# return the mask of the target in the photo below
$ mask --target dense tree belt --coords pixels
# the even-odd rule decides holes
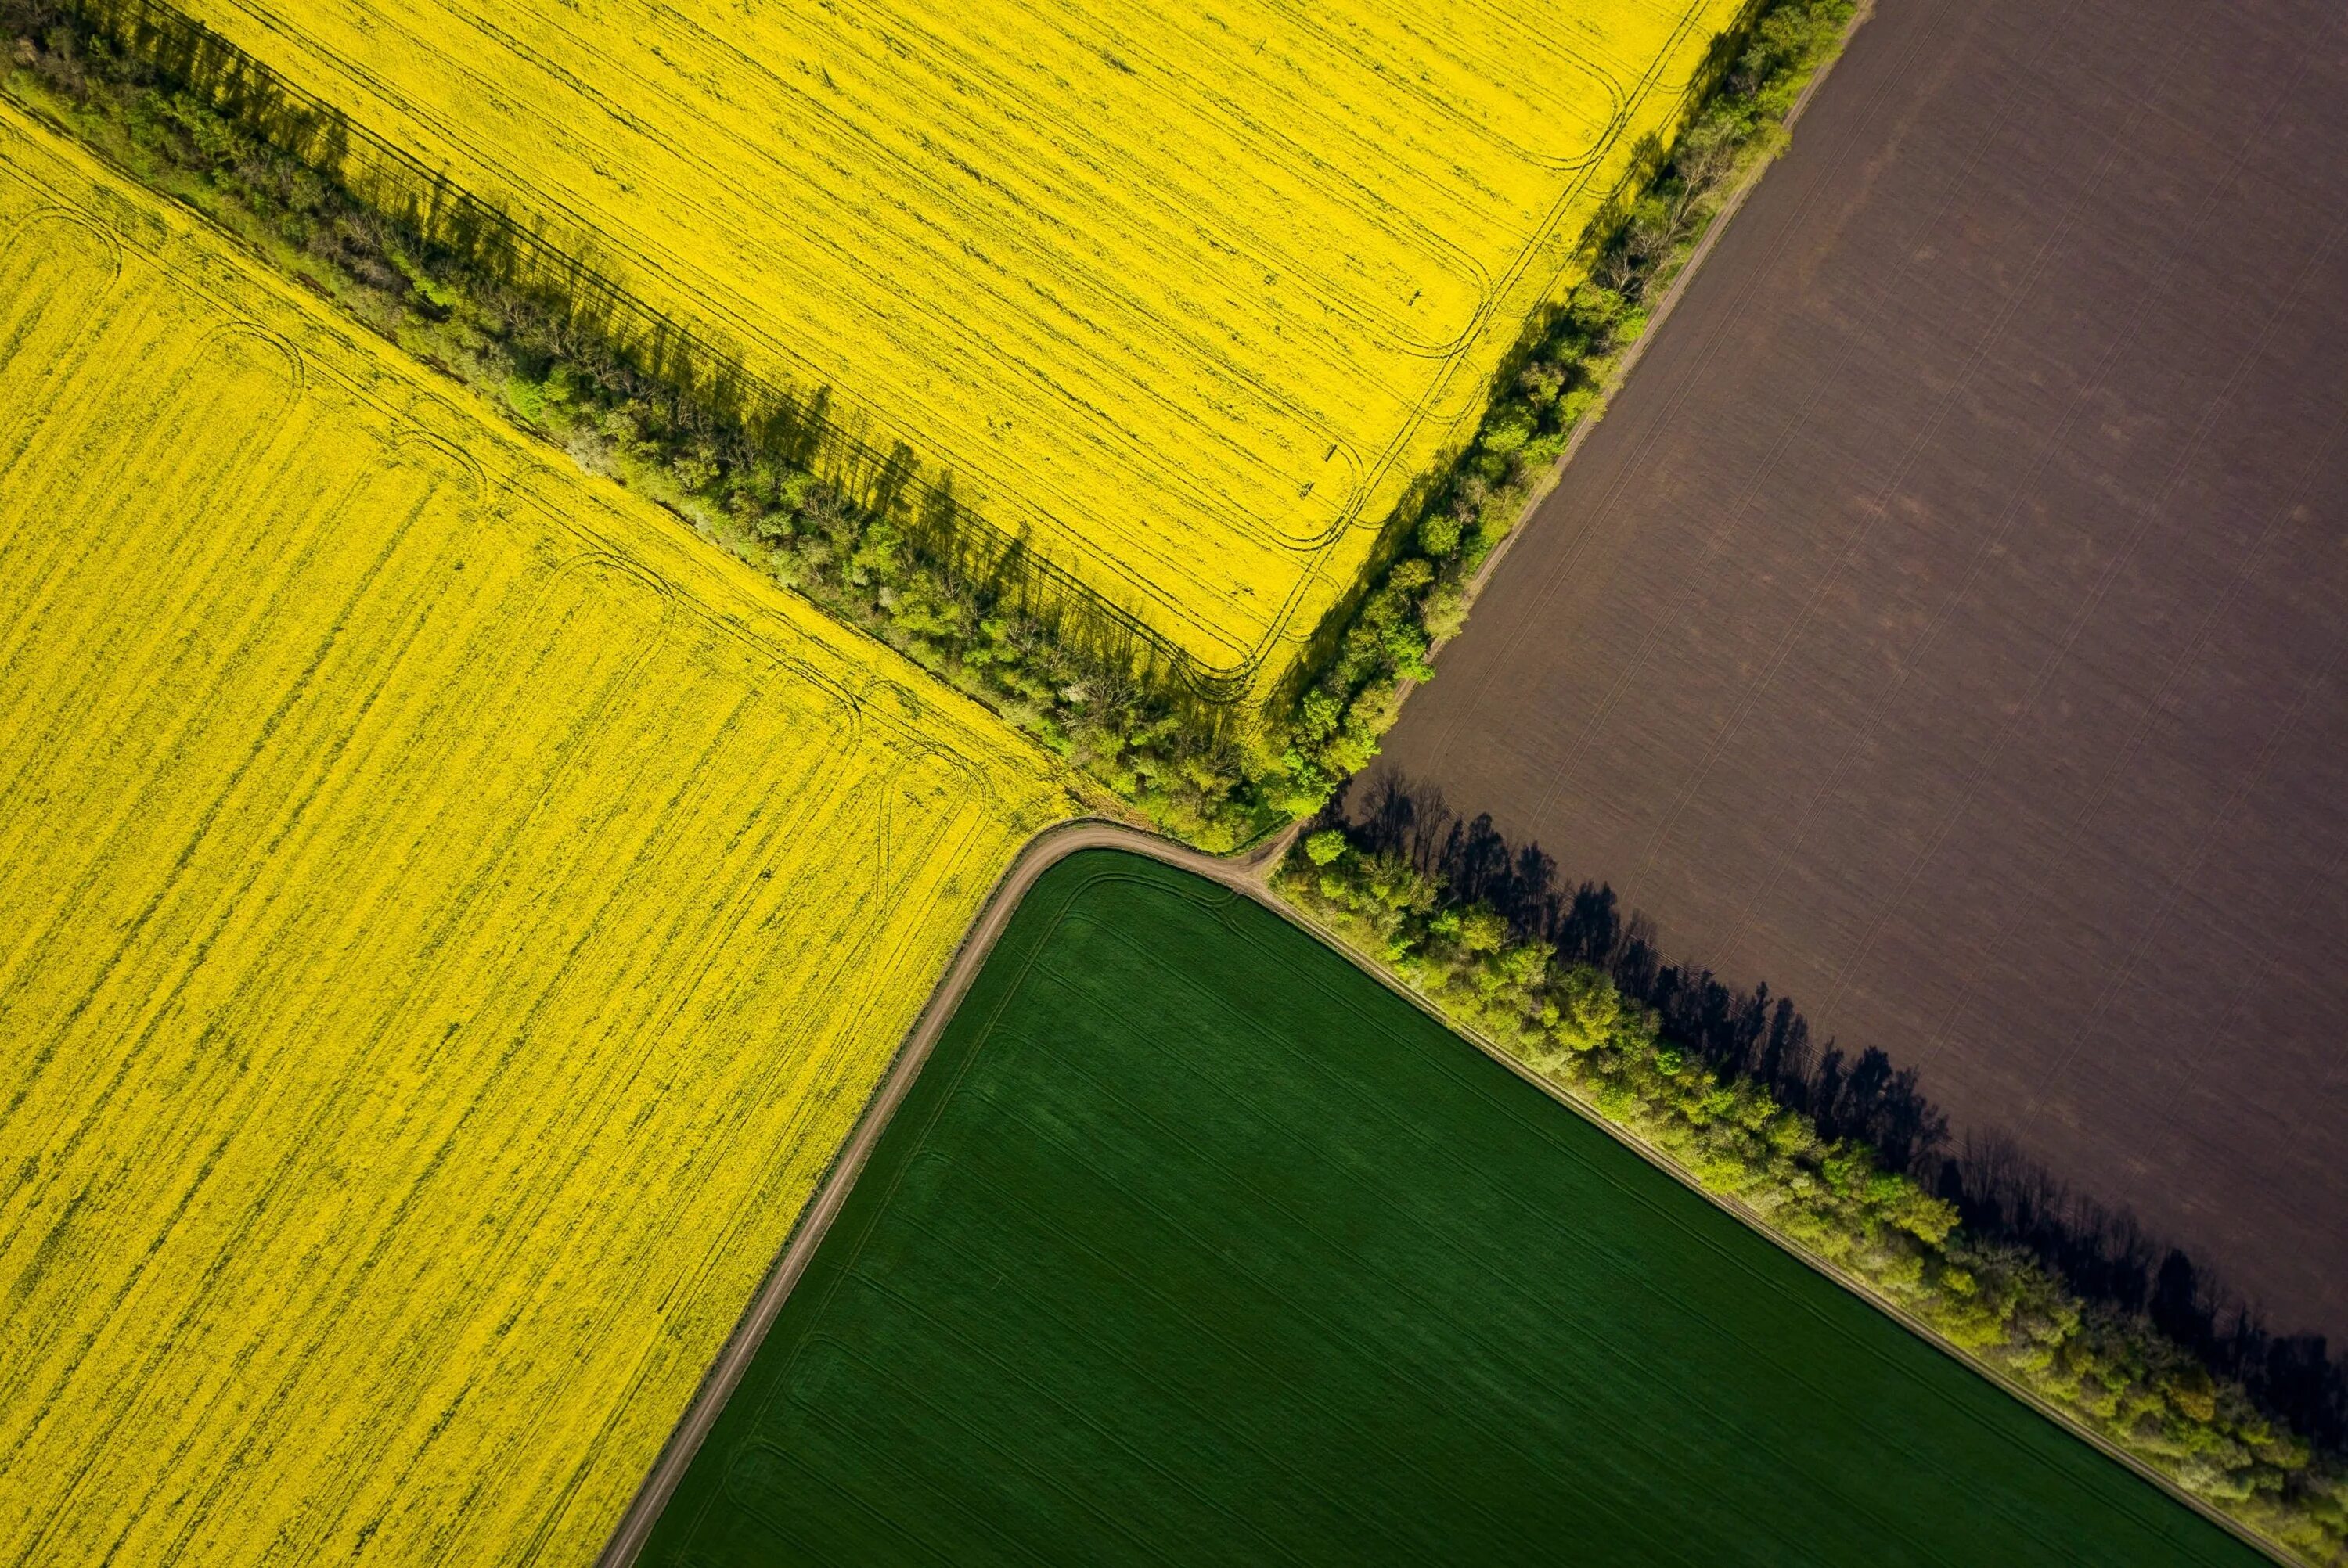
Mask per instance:
[[[2192,1268],[2172,1254],[2147,1302],[2131,1307],[2091,1297],[2023,1235],[1982,1217],[1972,1193],[1928,1186],[1917,1156],[1932,1130],[1912,1084],[1880,1077],[1877,1063],[1809,1061],[1792,1009],[1762,997],[1746,1007],[1661,963],[1593,896],[1509,897],[1514,868],[1470,833],[1453,834],[1422,856],[1376,827],[1322,829],[1300,839],[1276,878],[1280,889],[1303,910],[1458,1024],[1506,1052],[1756,1222],[1908,1316],[1978,1363],[2205,1505],[2312,1563],[2348,1563],[2348,1476],[2329,1430],[2316,1410],[2282,1409],[2260,1372],[2192,1313]]]
[[[1409,683],[1430,676],[1429,653],[1462,624],[1477,573],[1514,526],[1583,420],[1593,416],[1653,308],[1714,217],[1783,143],[1785,115],[1850,25],[1853,0],[1772,0],[1715,53],[1708,92],[1672,148],[1647,149],[1652,177],[1593,224],[1590,276],[1522,336],[1471,439],[1390,521],[1381,565],[1320,634],[1298,690],[1245,712],[1189,678],[1181,663],[1027,552],[935,510],[851,493],[812,471],[796,433],[715,392],[728,380],[691,361],[648,364],[636,334],[606,331],[612,304],[549,288],[546,269],[518,265],[514,233],[485,211],[469,224],[432,226],[362,200],[293,151],[351,133],[223,43],[164,6],[93,8],[48,0],[0,0],[11,94],[76,131],[137,179],[196,207],[429,364],[474,386],[519,422],[685,518],[696,530],[995,708],[1102,786],[1102,799],[1202,847],[1228,850],[1307,815],[1372,757]]]

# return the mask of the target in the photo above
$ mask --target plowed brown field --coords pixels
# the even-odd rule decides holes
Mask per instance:
[[[2206,6],[2178,0],[1916,0],[1882,8],[1811,107],[1792,152],[1748,205],[1391,739],[1388,764],[1649,914],[1666,953],[1793,996],[1818,1031],[1912,1066],[1962,1132],[2001,1127],[2078,1189],[2125,1204],[2262,1300],[2282,1327],[2348,1331],[2348,13],[2318,0]]]

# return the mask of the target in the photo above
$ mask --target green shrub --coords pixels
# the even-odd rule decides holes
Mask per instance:
[[[1334,643],[1335,651],[1267,752],[1282,777],[1262,785],[1291,803],[1316,802],[1372,760],[1406,687],[1433,676],[1432,652],[1465,624],[1476,571],[1507,535],[1581,423],[1595,415],[1629,348],[1643,333],[1652,308],[1731,193],[1784,145],[1783,117],[1813,73],[1835,54],[1855,12],[1854,0],[1776,0],[1762,13],[1724,79],[1683,133],[1669,161],[1601,244],[1590,276],[1533,334],[1496,391],[1479,427],[1403,536],[1406,543]],[[1342,727],[1326,720],[1337,712],[1354,716]]]

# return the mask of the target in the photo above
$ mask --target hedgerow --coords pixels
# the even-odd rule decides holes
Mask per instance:
[[[196,208],[366,326],[481,393],[520,424],[566,449],[582,467],[613,477],[676,512],[707,538],[991,706],[1155,825],[1204,846],[1227,849],[1276,824],[1262,793],[1250,789],[1232,724],[1150,665],[1148,649],[1067,633],[1064,608],[1039,600],[1018,559],[975,559],[924,536],[920,519],[860,501],[736,418],[684,393],[582,322],[574,302],[517,282],[364,202],[214,106],[213,96],[118,44],[71,5],[50,0],[0,0],[0,27],[11,40],[5,88],[20,102],[74,132],[138,179]]]
[[[5,86],[21,101],[73,129],[144,182],[191,204],[430,364],[469,384],[577,459],[666,505],[715,541],[992,706],[1159,828],[1210,850],[1231,849],[1313,811],[1374,755],[1408,682],[1428,678],[1432,651],[1461,626],[1475,577],[1602,396],[1658,297],[1730,192],[1783,143],[1783,116],[1848,26],[1853,0],[1776,0],[1764,6],[1716,85],[1643,192],[1602,224],[1591,276],[1529,335],[1472,439],[1392,530],[1402,544],[1328,641],[1311,682],[1258,712],[1236,713],[1198,695],[1137,643],[1069,632],[1068,608],[1038,595],[1014,559],[944,548],[912,518],[847,493],[744,423],[667,381],[583,323],[576,302],[524,284],[366,204],[215,105],[216,95],[117,43],[66,0],[0,0],[0,26],[13,42]]]
[[[1461,901],[1400,854],[1374,852],[1334,826],[1300,838],[1275,876],[1282,894],[1452,1021],[1480,1037],[1682,1171],[1689,1180],[1922,1324],[1970,1357],[2219,1512],[2316,1563],[2348,1563],[2348,1469],[2260,1412],[2240,1383],[2220,1378],[2145,1315],[2085,1301],[2029,1252],[1968,1235],[1956,1208],[1906,1174],[1888,1170],[1861,1141],[1828,1136],[1755,1079],[1730,1076],[1661,1029],[1655,1013],[1624,997],[1608,974],[1589,965],[1560,962],[1551,946],[1525,938],[1491,906]]]
[[[1764,7],[1734,57],[1644,190],[1607,226],[1590,274],[1530,335],[1469,442],[1411,518],[1391,562],[1361,600],[1322,671],[1280,723],[1251,782],[1284,811],[1303,815],[1373,759],[1409,687],[1434,676],[1433,653],[1462,628],[1482,569],[1538,497],[1581,425],[1601,415],[1604,400],[1663,298],[1722,209],[1787,143],[1786,119],[1806,85],[1838,52],[1855,15],[1855,0],[1779,0]]]

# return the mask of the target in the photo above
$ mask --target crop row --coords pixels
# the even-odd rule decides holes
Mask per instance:
[[[0,1561],[489,1561],[591,1555],[650,1463],[991,883],[1025,835],[1065,807],[1033,750],[975,708],[736,568],[722,570],[622,491],[556,468],[210,235],[11,111],[0,129],[0,710],[13,737],[0,788],[0,1034],[33,1045],[0,1068]]]
[[[337,172],[391,208],[429,208],[417,168],[496,209],[822,420],[810,453],[825,477],[869,484],[901,447],[921,483],[1053,560],[1218,676],[1270,682],[1354,579],[1393,505],[1472,417],[1522,318],[1569,273],[1588,223],[1632,163],[1638,139],[1673,123],[1692,73],[1735,5],[1593,6],[1570,27],[1533,26],[1501,9],[1458,5],[1434,28],[1406,6],[1365,3],[1332,17],[1267,2],[1217,15],[1091,5],[860,8],[853,14],[606,3],[553,24],[525,5],[455,7],[402,0],[355,8],[203,0],[188,10],[273,77],[335,108],[348,125]]]

